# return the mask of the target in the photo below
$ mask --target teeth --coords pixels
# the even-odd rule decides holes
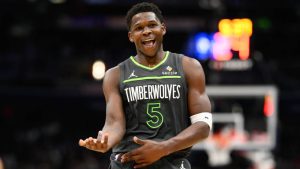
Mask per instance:
[[[149,46],[149,45],[153,45],[154,43],[154,41],[152,40],[148,40],[150,41],[144,41],[143,44]]]
[[[152,39],[145,39],[147,40],[143,40],[142,43],[145,45],[153,45],[155,41]]]

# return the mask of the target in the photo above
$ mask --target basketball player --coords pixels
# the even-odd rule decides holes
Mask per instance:
[[[112,148],[111,163],[110,167],[113,169],[130,169],[134,168],[165,169],[191,169],[190,165],[186,158],[191,147],[208,136],[212,124],[211,107],[209,99],[205,92],[205,78],[203,70],[199,62],[189,57],[168,51],[163,50],[163,38],[166,33],[166,27],[160,10],[155,4],[143,2],[135,5],[127,12],[127,25],[129,30],[128,35],[130,42],[135,44],[137,54],[124,61],[117,66],[107,71],[103,83],[103,88],[106,101],[106,119],[104,127],[98,134],[97,138],[90,137],[79,141],[80,146],[86,147],[88,149],[104,153],[108,151]]]

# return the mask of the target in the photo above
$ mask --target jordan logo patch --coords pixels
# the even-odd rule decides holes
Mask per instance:
[[[180,169],[186,169],[184,165],[184,161],[182,161],[181,164]]]
[[[134,69],[130,75],[129,75],[128,79],[135,77],[139,77],[136,75],[135,76],[135,71]]]

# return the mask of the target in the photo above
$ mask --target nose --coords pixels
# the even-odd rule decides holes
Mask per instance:
[[[144,27],[143,32],[144,35],[147,35],[151,33],[151,29],[147,27]]]

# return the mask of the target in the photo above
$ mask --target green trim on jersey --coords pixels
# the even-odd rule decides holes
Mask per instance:
[[[180,76],[147,76],[145,77],[135,78],[124,80],[123,83],[126,83],[134,81],[148,80],[155,79],[177,79],[182,77]]]
[[[152,67],[148,67],[141,64],[136,61],[133,56],[130,57],[131,61],[138,66],[148,70],[152,70],[158,67],[164,63],[167,59],[169,55],[169,51],[166,51],[164,59],[158,64],[156,66]]]

